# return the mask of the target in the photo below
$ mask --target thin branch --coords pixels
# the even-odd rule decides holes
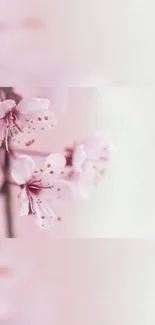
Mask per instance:
[[[5,181],[3,189],[3,192],[5,196],[5,205],[6,217],[7,233],[7,237],[10,238],[14,238],[13,227],[12,213],[11,208],[11,190],[9,185],[7,181],[7,176],[9,171],[10,165],[10,158],[6,150],[5,151],[5,167],[4,165],[5,173]]]
[[[7,232],[7,236],[8,238],[12,238],[14,237],[13,228],[13,223],[11,207],[11,190],[9,185],[7,181],[8,173],[9,175],[10,163],[10,157],[5,147],[1,150],[4,150],[4,166],[2,167],[3,169],[5,180],[3,185],[1,189],[1,194],[5,195],[4,196],[5,202],[6,222]],[[2,96],[1,100],[9,99],[13,99],[17,102],[19,102],[21,98],[19,95],[14,93],[12,87],[0,87],[1,94]]]

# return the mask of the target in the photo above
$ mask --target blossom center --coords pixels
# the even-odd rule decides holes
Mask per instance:
[[[67,154],[65,158],[66,158],[66,166],[72,166],[73,164],[73,157],[74,149],[72,148],[66,148],[66,150]]]
[[[19,118],[18,114],[19,116],[17,109],[16,111],[16,107],[15,107],[9,111],[5,116],[5,118],[4,118],[7,125],[7,127],[17,126],[18,116]]]
[[[41,181],[36,179],[34,179],[30,180],[25,186],[26,186],[26,189],[29,195],[32,196],[38,196],[40,193],[42,189]]]

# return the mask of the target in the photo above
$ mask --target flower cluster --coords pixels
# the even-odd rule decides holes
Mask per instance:
[[[7,151],[9,151],[8,142],[11,138],[13,141],[24,142],[25,145],[28,146],[34,143],[35,139],[35,131],[40,130],[44,131],[46,127],[53,128],[56,123],[56,118],[54,114],[49,109],[50,105],[50,101],[48,99],[33,98],[29,99],[25,99],[21,100],[17,105],[15,101],[16,100],[8,99],[0,103],[0,138],[1,144],[5,144]]]
[[[90,183],[96,183],[100,177],[104,174],[110,155],[109,146],[102,133],[97,132],[82,141],[74,142],[73,146],[65,148],[63,153],[53,153],[46,157],[42,168],[38,168],[32,158],[25,154],[17,156],[13,152],[11,146],[12,141],[22,143],[26,146],[33,145],[38,130],[43,131],[48,128],[51,129],[57,125],[57,119],[51,110],[49,100],[42,98],[35,98],[23,99],[18,96],[12,96],[5,98],[1,89],[0,116],[0,146],[3,147],[13,161],[11,172],[11,176],[14,182],[19,186],[20,190],[19,198],[20,202],[20,215],[25,216],[30,214],[35,216],[36,222],[40,225],[42,229],[52,229],[56,220],[61,220],[61,217],[56,215],[54,211],[54,207],[68,203],[78,197],[88,198],[89,194],[89,187]]]

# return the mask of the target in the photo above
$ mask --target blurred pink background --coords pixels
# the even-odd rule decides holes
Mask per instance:
[[[155,33],[154,10],[154,0],[112,0],[108,1],[98,0],[93,1],[83,0],[78,1],[73,0],[41,1],[34,0],[30,1],[9,0],[1,1],[0,8],[0,37],[1,43],[0,64],[1,74],[0,79],[1,83],[18,84],[24,82],[43,85],[52,84],[60,81],[71,86],[76,85],[99,85],[103,84],[124,85],[149,85],[154,84],[155,78],[155,67],[154,58],[155,54],[154,39]],[[23,21],[30,18],[40,19],[40,27],[34,28],[23,28]]]
[[[155,298],[154,294],[155,290],[155,285],[154,274],[155,270],[154,247],[154,241],[135,240],[50,240],[46,238],[39,240],[30,234],[29,239],[23,240],[5,240],[1,242],[0,266],[9,266],[9,276],[5,278],[0,275],[0,324],[5,325],[28,325],[32,323],[37,325],[48,324],[58,325],[63,324],[88,325],[101,324],[115,325],[113,324],[125,325],[137,324],[146,325],[153,325],[155,321]]]

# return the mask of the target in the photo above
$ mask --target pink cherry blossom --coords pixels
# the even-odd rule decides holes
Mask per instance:
[[[59,221],[60,217],[57,217],[53,211],[53,207],[70,201],[73,193],[71,184],[67,181],[62,178],[66,161],[65,157],[63,155],[55,153],[48,156],[45,160],[44,167],[37,171],[36,168],[35,163],[31,157],[24,155],[18,157],[13,164],[11,173],[13,178],[17,184],[21,186],[20,201],[20,216],[31,214],[36,216],[37,223],[44,229],[51,228],[53,224],[54,219]]]
[[[68,179],[72,181],[75,185],[78,191],[83,197],[87,197],[88,195],[86,188],[87,183],[94,182],[95,184],[104,173],[108,163],[110,155],[110,148],[103,134],[98,132],[80,142],[76,142],[72,148],[67,148],[67,162],[68,176],[67,174]]]
[[[9,151],[8,147],[8,143],[9,139],[20,142],[24,141],[25,145],[28,146],[35,142],[34,130],[43,130],[47,127],[53,128],[56,123],[56,117],[49,108],[50,106],[50,101],[46,99],[36,98],[31,98],[29,99],[24,99],[20,101],[18,105],[14,102],[16,101],[10,99],[0,102],[0,144],[6,143],[5,144],[7,151]]]

